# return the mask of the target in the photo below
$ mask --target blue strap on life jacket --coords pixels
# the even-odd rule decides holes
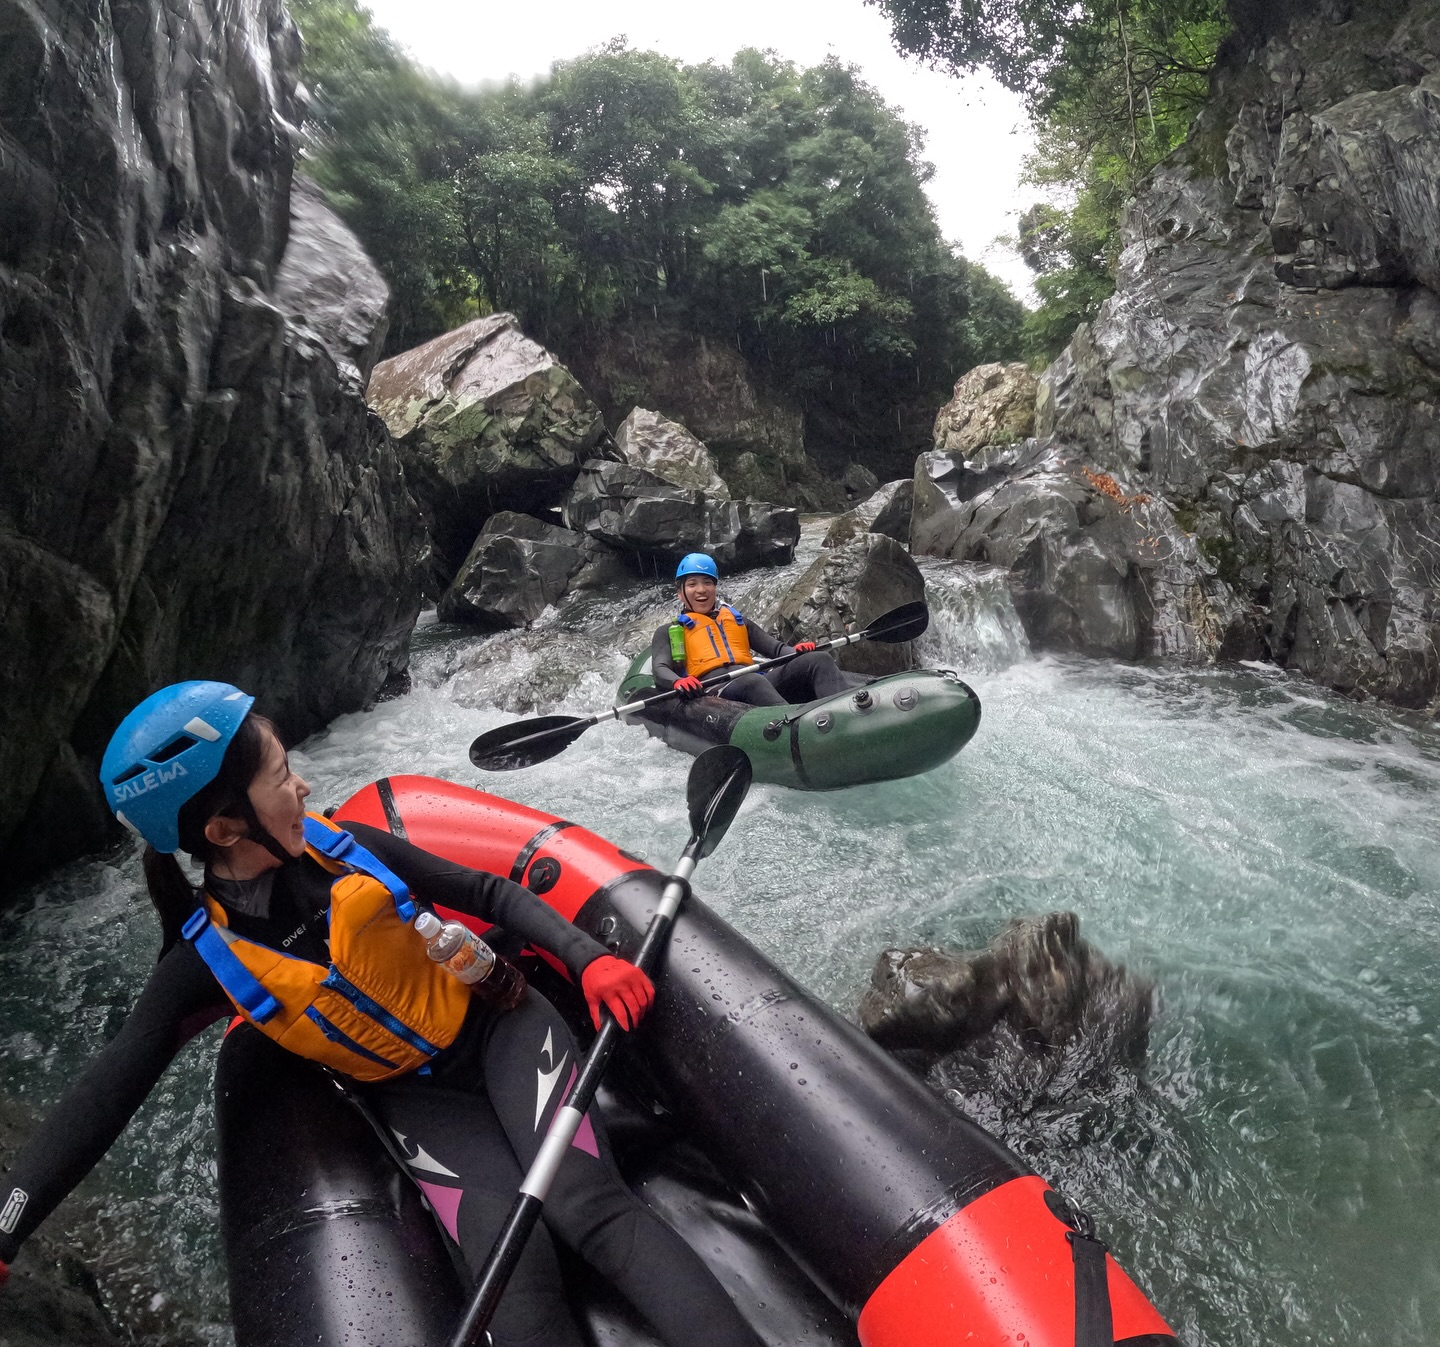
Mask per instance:
[[[230,999],[255,1023],[264,1023],[280,1010],[280,1002],[271,995],[231,949],[221,933],[210,920],[209,914],[202,908],[191,914],[182,928],[182,934],[194,947]]]
[[[732,606],[727,603],[720,605],[730,612],[737,624],[743,627],[747,624],[742,614]]]
[[[687,612],[681,612],[678,616],[677,621],[688,630],[694,628],[696,624],[694,618]]]
[[[307,815],[304,821],[304,836],[307,844],[331,860],[368,875],[383,884],[391,894],[398,914],[402,921],[409,923],[414,919],[418,908],[410,895],[409,886],[371,853],[360,845],[351,834],[343,830],[335,830]]]

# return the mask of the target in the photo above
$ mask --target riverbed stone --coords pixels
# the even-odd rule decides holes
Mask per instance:
[[[95,777],[101,751],[120,717],[154,688],[185,677],[220,677],[244,685],[293,740],[364,704],[405,672],[424,532],[389,432],[367,413],[357,377],[377,341],[385,303],[373,266],[358,269],[359,245],[292,176],[304,110],[298,34],[280,0],[194,0],[181,24],[160,0],[134,0],[122,12],[45,0],[0,1],[0,455],[0,766],[0,889],[36,870],[112,840]],[[354,306],[310,309],[308,297],[341,292],[313,241],[321,226],[341,248],[334,269],[360,285]]]
[[[367,397],[400,446],[408,475],[429,523],[441,576],[453,575],[489,514],[506,509],[537,513],[557,504],[605,433],[601,412],[571,373],[546,349],[524,335],[514,314],[498,313],[477,319],[375,366]]]
[[[437,613],[442,621],[462,623],[490,631],[526,626],[572,590],[600,587],[620,580],[627,574],[620,554],[584,534],[514,512],[499,512],[489,518],[456,576],[440,600]]]
[[[821,640],[865,627],[872,620],[904,604],[924,599],[924,578],[906,549],[886,534],[866,533],[823,552],[780,600],[773,613],[760,615],[761,625],[787,643],[802,640]],[[915,668],[914,641],[896,644],[862,641],[833,652],[842,669],[877,676]]]
[[[887,1048],[941,1054],[972,1045],[1003,1022],[1036,1052],[1060,1048],[1080,1033],[1103,1026],[1125,1062],[1144,1059],[1155,994],[1154,982],[1113,963],[1079,935],[1079,920],[1073,912],[1057,912],[1012,920],[981,950],[954,951],[925,947],[883,950],[877,958],[869,986],[859,1006],[859,1021],[868,1034]]]
[[[615,446],[626,461],[676,486],[702,492],[711,499],[728,500],[732,494],[718,472],[715,462],[707,447],[681,424],[653,411],[637,407],[631,411],[615,433]]]

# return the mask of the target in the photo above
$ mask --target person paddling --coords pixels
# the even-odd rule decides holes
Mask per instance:
[[[354,824],[344,830],[304,808],[310,786],[293,771],[273,724],[252,710],[254,698],[223,682],[186,682],[155,692],[123,720],[104,755],[100,777],[115,817],[147,841],[143,869],[162,927],[161,955],[118,1035],[99,1053],[22,1150],[0,1191],[0,1285],[24,1240],[107,1151],[184,1043],[206,1025],[235,1014],[287,1050],[344,1074],[427,1173],[442,1164],[463,1196],[442,1218],[474,1275],[480,1269],[580,1059],[576,1042],[556,1009],[499,956],[488,978],[468,985],[430,957],[415,920],[436,903],[503,928],[504,938],[541,947],[561,960],[583,990],[597,1028],[603,1006],[628,1031],[652,1004],[655,989],[643,971],[613,956],[518,883],[456,865],[380,830]],[[490,1328],[495,1347],[580,1347],[582,1339],[566,1305],[551,1235],[571,1248],[623,1293],[671,1347],[759,1347],[759,1341],[696,1253],[632,1194],[616,1169],[601,1119],[592,1113],[562,1162],[547,1204]],[[204,866],[204,883],[197,893],[173,853],[183,849]]]
[[[767,659],[799,651],[799,657],[776,669],[738,675],[717,692],[720,697],[758,706],[783,705],[813,701],[867,682],[863,676],[845,674],[828,653],[818,652],[813,641],[801,641],[790,647],[749,622],[733,606],[718,600],[718,570],[713,558],[701,552],[684,556],[675,573],[680,611],[675,621],[658,628],[652,641],[652,672],[657,688],[663,691],[676,690],[687,698],[703,695],[702,677],[755,662],[755,654]]]

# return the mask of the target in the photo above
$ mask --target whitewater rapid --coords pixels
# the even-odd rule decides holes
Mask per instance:
[[[1011,916],[1069,908],[1079,914],[1083,936],[1159,985],[1160,1008],[1143,1070],[978,1072],[963,1104],[1097,1219],[1116,1253],[1192,1347],[1422,1347],[1440,1320],[1440,1238],[1433,1221],[1440,1154],[1440,732],[1422,719],[1346,702],[1266,667],[1181,671],[1031,656],[1000,576],[923,562],[934,619],[920,651],[926,663],[958,668],[985,704],[980,732],[959,758],[923,777],[819,796],[760,785],[696,882],[707,901],[783,967],[846,1013],[853,1013],[878,949],[891,944],[981,945]],[[293,752],[319,803],[336,803],[376,776],[412,771],[481,786],[590,827],[663,868],[684,845],[686,758],[631,727],[602,724],[549,764],[479,781],[464,752],[475,734],[535,709],[588,713],[606,705],[628,659],[666,612],[664,587],[636,582],[623,592],[568,601],[529,632],[483,639],[425,620],[416,635],[412,690],[367,712],[343,718]],[[123,1019],[158,946],[133,854],[67,866],[0,919],[0,1071],[9,1095],[39,1111]],[[187,1049],[83,1194],[86,1247],[125,1284],[164,1289],[160,1298],[117,1302],[155,1340],[167,1323],[223,1343],[225,1304],[215,1207],[209,1039]],[[731,594],[758,613],[819,550],[813,526],[793,567],[741,577]]]

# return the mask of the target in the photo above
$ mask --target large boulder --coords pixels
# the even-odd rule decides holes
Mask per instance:
[[[1226,45],[1208,104],[1186,145],[1154,173],[1127,214],[1116,292],[1042,380],[1037,432],[1073,446],[1076,457],[1166,503],[1206,567],[1260,613],[1265,655],[1343,691],[1423,707],[1440,692],[1440,550],[1433,542],[1440,489],[1440,225],[1434,186],[1440,175],[1440,32],[1430,0],[1389,0],[1367,5],[1254,5],[1239,39]]]
[[[973,367],[956,382],[952,398],[937,414],[934,429],[934,448],[963,460],[988,445],[1013,443],[1033,435],[1038,379],[1024,363],[1016,362],[1007,364],[993,363]]]
[[[587,462],[563,504],[563,516],[568,528],[582,531],[601,542],[659,564],[674,562],[689,551],[708,551],[723,570],[736,570],[759,564],[782,564],[792,559],[799,536],[798,511],[760,502],[710,498],[705,492],[680,487],[632,464],[594,460]]]
[[[718,472],[714,459],[705,444],[688,431],[685,426],[656,412],[637,407],[631,411],[615,433],[615,446],[626,461],[675,486],[704,493],[710,499],[729,500],[731,493]]]
[[[588,536],[516,512],[499,512],[488,519],[456,576],[437,605],[440,620],[470,624],[488,631],[526,626],[573,589],[594,588],[625,574],[617,554]]]
[[[867,533],[822,553],[780,600],[773,614],[763,615],[760,624],[790,644],[797,640],[820,640],[860,629],[878,617],[903,604],[925,599],[924,579],[912,558],[901,545],[883,534]],[[914,643],[886,644],[864,640],[836,651],[836,658],[841,667],[854,672],[877,675],[899,672],[915,667]]]
[[[0,0],[0,476],[0,775],[0,887],[113,837],[94,776],[105,741],[124,713],[152,689],[180,678],[215,676],[245,685],[293,738],[365,703],[405,669],[418,600],[417,562],[424,531],[386,427],[369,416],[357,385],[362,353],[374,346],[361,311],[380,324],[385,287],[351,238],[334,268],[358,292],[343,324],[332,313],[294,318],[302,295],[337,290],[308,239],[343,228],[291,180],[302,113],[298,35],[280,0],[194,0],[182,25],[160,0],[133,0],[119,18],[62,0]]]
[[[900,479],[881,486],[852,510],[837,516],[828,527],[824,540],[824,547],[837,546],[855,537],[868,532],[883,534],[903,543],[908,543],[911,529],[911,514],[914,496],[914,485],[911,479]]]
[[[368,390],[369,401],[400,445],[410,479],[430,526],[441,575],[454,574],[488,515],[503,509],[538,512],[557,504],[605,432],[601,412],[575,378],[550,352],[525,336],[512,314],[499,313],[476,320],[375,366]]]
[[[917,465],[910,545],[914,553],[998,566],[1007,572],[1014,604],[1032,647],[1129,658],[1162,656],[1193,663],[1254,656],[1259,650],[1259,633],[1250,604],[1232,591],[1165,503],[1077,460],[1052,442],[1031,440],[1010,456],[1003,479],[954,506],[934,484],[924,462]]]
[[[660,321],[636,320],[617,324],[587,337],[583,345],[565,351],[573,369],[599,402],[611,426],[624,421],[636,406],[651,408],[684,425],[708,447],[733,495],[783,503],[807,510],[836,510],[848,504],[845,488],[825,475],[806,452],[804,415],[797,402],[762,379],[733,345]]]

